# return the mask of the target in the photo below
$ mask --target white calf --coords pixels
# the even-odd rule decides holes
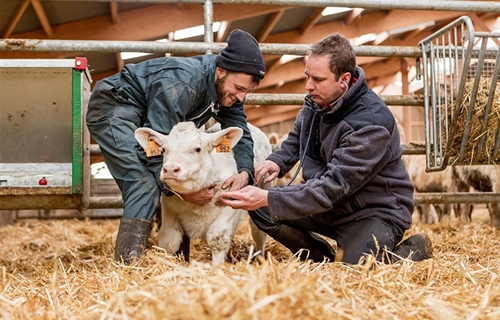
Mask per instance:
[[[182,122],[173,127],[169,135],[164,135],[148,128],[140,128],[136,130],[136,139],[143,148],[147,148],[150,138],[163,148],[163,165],[160,178],[174,193],[181,194],[196,192],[216,183],[219,192],[224,181],[237,172],[237,168],[232,149],[241,138],[243,129],[233,127],[222,130],[211,128],[205,132],[196,128],[193,122]],[[177,196],[163,197],[161,202],[162,212],[162,223],[159,233],[159,246],[165,249],[169,253],[176,253],[180,246],[184,234],[194,239],[201,238],[205,239],[212,252],[212,263],[215,265],[223,262],[230,249],[237,225],[246,217],[246,211],[233,209],[229,207],[215,205],[219,195],[216,195],[211,202],[203,206],[190,203]],[[255,162],[263,161],[271,152],[271,147],[265,135],[257,128],[249,124],[254,142]],[[252,236],[256,244],[256,248],[263,256],[267,235],[259,230],[250,220]]]

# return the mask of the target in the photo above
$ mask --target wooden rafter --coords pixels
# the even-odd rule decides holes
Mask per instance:
[[[372,45],[379,45],[386,41],[390,36],[390,33],[386,31],[384,31],[377,34],[377,38],[372,42]]]
[[[9,38],[14,30],[25,11],[30,3],[30,0],[22,0],[21,4],[19,5],[14,13],[11,18],[11,19],[7,25],[4,32],[2,33],[3,38]]]
[[[283,15],[285,11],[284,9],[283,9],[276,12],[272,13],[270,17],[264,24],[261,28],[258,35],[256,37],[259,42],[265,42],[266,39]]]
[[[3,38],[8,38],[11,36],[13,31],[17,25],[19,21],[25,12],[30,2],[32,6],[46,35],[50,38],[53,36],[53,31],[49,21],[41,4],[39,0],[23,0],[19,6],[16,10],[6,28],[3,34]]]
[[[123,70],[122,69],[124,66],[124,61],[121,56],[121,53],[116,53],[117,69],[117,71]]]
[[[273,34],[268,37],[267,42],[272,43],[292,43],[309,44],[321,40],[325,35],[336,31],[348,38],[352,38],[369,33],[378,33],[385,31],[433,20],[453,19],[465,14],[464,12],[411,11],[409,10],[392,10],[386,15],[382,12],[376,12],[364,15],[362,21],[356,20],[348,26],[343,25],[342,21],[334,21],[314,26],[306,35],[299,34],[295,31],[290,31],[277,34]]]
[[[221,21],[220,24],[219,29],[217,32],[215,40],[216,42],[220,42],[225,41],[223,40],[227,38],[229,32],[229,28],[231,24],[229,21]]]
[[[359,18],[365,9],[361,8],[355,8],[349,12],[344,18],[343,21],[345,25],[348,25],[357,18]]]
[[[110,1],[110,9],[111,19],[112,23],[117,24],[120,20],[118,8],[118,4],[116,1],[112,1],[111,3]]]
[[[319,7],[321,8],[316,8],[313,12],[304,22],[301,26],[300,29],[300,34],[304,34],[310,31],[322,17],[322,12],[324,11],[325,7]]]
[[[41,24],[43,29],[48,37],[51,38],[53,35],[53,31],[48,19],[42,6],[39,0],[31,0],[31,3],[39,20]]]

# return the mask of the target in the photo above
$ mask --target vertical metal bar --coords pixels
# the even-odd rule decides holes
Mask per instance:
[[[494,70],[492,77],[492,81],[490,91],[489,97],[493,100],[496,94],[496,98],[500,101],[500,92],[496,92],[496,87],[498,83],[499,79],[500,63],[500,46],[496,54],[497,54]],[[498,130],[492,154],[492,157],[495,161],[500,155],[500,130]],[[500,119],[499,121],[499,126],[500,124]]]
[[[466,147],[469,141],[470,132],[472,124],[472,114],[474,113],[474,109],[477,93],[481,78],[481,71],[483,67],[487,41],[482,41],[481,49],[480,49],[477,63],[477,67],[472,90],[470,94],[470,99],[467,114],[466,122],[464,128],[464,132],[461,143],[458,161],[460,162],[464,159]]]
[[[440,166],[441,162],[438,163],[439,145],[439,138],[437,134],[437,130],[438,120],[436,117],[436,112],[438,100],[437,101],[436,83],[439,81],[436,78],[437,75],[435,71],[436,69],[436,56],[435,43],[431,43],[430,48],[430,62],[431,68],[430,72],[431,94],[431,104],[432,124],[433,122],[432,130],[433,146],[432,144],[433,154],[433,162],[435,167]]]
[[[440,41],[439,43],[440,38],[436,37],[434,41],[434,58],[433,71],[434,79],[433,84],[435,95],[434,100],[437,102],[433,105],[434,125],[434,133],[436,144],[435,152],[435,156],[438,157],[441,155],[441,138],[439,134],[440,121],[438,113],[442,103],[441,98],[441,88],[440,69],[441,71],[440,62],[441,62],[439,49]],[[437,164],[439,165],[442,161],[438,161]]]
[[[481,158],[484,152],[486,152],[485,148],[485,144],[487,139],[488,121],[490,114],[494,94],[495,94],[494,90],[496,86],[493,81],[490,86],[489,94],[488,95],[488,99],[484,108],[484,112],[483,120],[481,123],[481,127],[480,132],[481,136],[478,142],[477,146],[477,150],[474,156],[474,160],[477,164]],[[488,37],[482,37],[482,44],[483,42],[482,49],[484,46],[484,50],[486,50],[486,46],[488,42]],[[484,67],[484,63],[483,61],[481,70],[480,71],[478,65],[478,73],[482,73]]]
[[[204,5],[204,39],[205,43],[213,43],[213,5],[212,0],[205,0]],[[211,50],[207,50],[207,54],[212,52]]]
[[[431,146],[430,125],[429,106],[430,102],[429,91],[429,75],[428,66],[429,66],[427,54],[427,46],[424,42],[421,46],[422,52],[422,65],[424,78],[423,76],[424,101],[424,116],[425,138],[426,158],[427,170],[430,170],[433,165],[433,163],[430,158],[431,153],[432,151]]]
[[[449,76],[448,90],[449,94],[445,95],[448,101],[448,107],[446,111],[447,112],[446,117],[446,136],[445,138],[446,144],[448,147],[449,143],[450,133],[451,119],[453,119],[453,91],[454,73],[455,75],[453,61],[454,61],[453,56],[453,51],[452,46],[453,48],[452,34],[455,33],[455,27],[448,32],[448,47],[447,45],[448,50],[447,57]]]
[[[465,25],[462,25],[462,43],[463,45],[462,52],[465,56],[462,55],[462,72],[459,84],[457,96],[456,101],[457,99],[457,109],[458,111],[462,102],[466,80],[470,65],[470,60],[473,52],[474,40],[474,28],[470,20],[471,19],[463,19],[466,24],[467,28],[465,28]],[[465,44],[465,43],[467,43],[467,48]]]
[[[72,193],[77,194],[82,193],[83,182],[82,179],[82,168],[83,164],[82,153],[83,148],[82,135],[82,125],[81,100],[82,94],[81,90],[82,78],[82,72],[72,69]]]
[[[441,37],[436,39],[438,43],[437,50],[438,58],[438,67],[437,71],[438,77],[438,95],[439,107],[437,110],[438,115],[437,117],[438,121],[436,125],[438,130],[439,144],[439,156],[442,158],[444,154],[443,133],[442,122],[443,124],[443,107],[445,111],[447,107],[446,94],[446,73],[445,62],[444,45],[445,47],[444,33]],[[444,161],[441,161],[441,167]],[[439,44],[441,38],[441,42],[439,46]]]
[[[451,85],[450,89],[451,93],[450,109],[450,123],[454,118],[454,112],[455,108],[454,107],[456,103],[456,95],[458,88],[458,78],[459,78],[458,74],[459,70],[458,57],[459,52],[458,51],[458,32],[456,26],[453,30],[453,36],[452,45],[453,49],[450,48],[450,63],[453,64],[453,72],[450,81]],[[450,134],[447,138],[447,142],[452,138]]]

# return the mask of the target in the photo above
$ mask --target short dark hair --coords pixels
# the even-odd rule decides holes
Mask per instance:
[[[337,33],[330,35],[315,43],[311,47],[308,52],[308,56],[314,55],[321,56],[330,56],[330,71],[338,78],[344,73],[348,72],[352,75],[354,74],[356,67],[356,56],[353,48],[348,40],[344,37]]]

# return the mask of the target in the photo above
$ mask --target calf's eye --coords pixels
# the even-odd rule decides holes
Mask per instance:
[[[195,152],[197,153],[201,152],[201,148],[200,147],[196,147],[198,148],[195,148]]]

